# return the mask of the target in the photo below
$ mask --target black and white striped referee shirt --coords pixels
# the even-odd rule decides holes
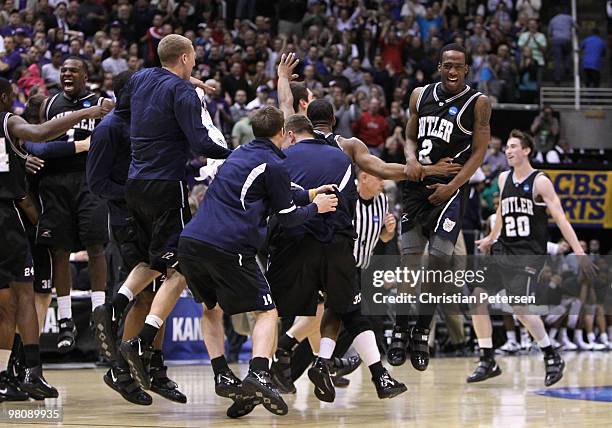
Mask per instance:
[[[364,269],[368,267],[371,255],[379,239],[384,223],[385,216],[388,211],[388,198],[383,192],[376,197],[370,200],[365,200],[359,197],[356,206],[355,218],[353,222],[357,236],[354,247],[354,256],[358,268]]]

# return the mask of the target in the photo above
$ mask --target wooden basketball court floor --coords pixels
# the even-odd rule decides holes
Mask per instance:
[[[587,399],[568,399],[539,395],[545,388],[543,384],[544,369],[541,355],[498,357],[503,374],[486,382],[468,385],[464,379],[475,366],[476,357],[432,359],[427,372],[416,372],[408,363],[402,367],[392,369],[393,375],[407,384],[408,392],[391,400],[379,400],[369,379],[369,372],[363,366],[349,376],[352,385],[345,389],[338,389],[335,403],[321,403],[313,396],[311,384],[305,375],[296,382],[297,394],[284,396],[290,408],[288,416],[273,416],[260,406],[250,415],[239,420],[228,419],[224,412],[231,401],[215,396],[211,366],[172,366],[169,372],[188,396],[188,403],[184,405],[173,403],[153,394],[153,406],[138,406],[128,403],[103,383],[104,369],[46,370],[46,377],[61,391],[58,399],[46,400],[44,406],[63,409],[63,423],[42,423],[29,426],[106,427],[203,427],[213,426],[234,427],[306,426],[336,427],[353,426],[376,427],[396,426],[443,427],[585,427],[612,427],[612,401],[589,401],[589,388],[606,391],[607,397],[612,395],[612,352],[565,353],[567,365],[565,378],[552,389],[560,391],[585,389]],[[31,401],[24,403],[1,403],[0,410],[34,408],[41,404]],[[245,363],[232,368],[243,377],[248,368]]]

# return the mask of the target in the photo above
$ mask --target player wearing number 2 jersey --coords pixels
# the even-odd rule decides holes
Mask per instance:
[[[565,216],[559,199],[549,178],[531,167],[529,159],[533,151],[532,141],[521,132],[514,130],[510,135],[506,148],[506,154],[511,170],[500,174],[499,183],[501,200],[497,212],[497,219],[494,228],[486,238],[476,242],[482,252],[488,250],[499,235],[498,241],[493,246],[494,262],[502,277],[501,281],[486,281],[487,289],[477,287],[474,293],[478,296],[482,293],[492,294],[505,288],[508,297],[528,296],[542,265],[546,254],[548,210],[564,237],[580,260],[581,267],[588,278],[594,276],[594,268],[582,249],[572,227]],[[544,385],[551,386],[562,378],[565,363],[560,356],[553,348],[540,316],[530,314],[527,305],[513,304],[512,308],[515,315],[528,330],[537,342],[544,355],[546,372]],[[476,305],[472,319],[481,353],[478,368],[466,379],[469,383],[482,381],[502,373],[495,360],[492,345],[492,328],[485,299],[483,303]]]
[[[488,98],[465,84],[465,76],[468,71],[465,49],[458,44],[449,44],[441,50],[438,67],[441,77],[441,82],[414,89],[410,99],[410,116],[407,124],[405,153],[407,161],[406,170],[409,180],[403,182],[400,246],[404,265],[409,268],[417,267],[415,263],[424,252],[427,244],[429,251],[429,267],[434,269],[438,266],[444,269],[452,255],[461,226],[466,189],[465,184],[481,164],[490,138],[489,122],[491,110]],[[410,336],[410,352],[412,365],[419,370],[425,370],[428,364],[429,350],[427,343],[429,328],[436,305],[420,303],[416,326],[409,335],[408,329],[409,315],[398,313],[388,356],[391,365],[402,365],[406,358],[406,347]],[[437,162],[446,162],[462,166],[456,174],[441,176],[430,176],[426,171]],[[439,286],[431,284],[421,284],[421,293],[439,293]]]

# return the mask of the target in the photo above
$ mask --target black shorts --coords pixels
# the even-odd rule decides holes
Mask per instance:
[[[14,201],[0,200],[0,289],[8,288],[11,282],[29,282],[33,281],[34,275],[31,255],[23,221]]]
[[[191,214],[188,202],[188,190],[185,183],[177,181],[147,180],[128,180],[126,186],[126,197],[130,218],[135,228],[137,248],[139,252],[138,261],[148,263],[151,268],[165,274],[168,268],[179,270],[177,250],[180,235],[184,227],[191,219]]]
[[[141,255],[146,253],[146,251],[139,249],[137,237],[136,228],[132,220],[128,218],[128,223],[124,225],[110,225],[111,240],[117,245],[121,259],[122,266],[125,272],[129,274],[136,265],[141,262]],[[155,293],[163,281],[161,277],[154,280],[145,290],[151,291]]]
[[[268,283],[257,263],[255,256],[243,256],[239,254],[234,254],[196,240],[184,237],[179,240],[178,252],[180,264],[188,286],[196,300],[205,304],[207,308],[212,309],[218,303],[225,313],[230,315],[254,311],[267,311],[275,308]]]
[[[448,240],[455,244],[462,226],[462,220],[464,213],[468,194],[466,185],[457,190],[449,200],[440,205],[432,205],[427,198],[433,193],[433,189],[427,189],[425,185],[421,184],[406,182],[404,185],[409,187],[409,192],[404,192],[403,205],[403,211],[401,221],[401,233],[403,234],[416,228],[418,233],[429,240],[435,235],[443,239]]]
[[[487,271],[491,273],[484,286],[485,291],[490,295],[498,294],[501,290],[506,290],[506,295],[511,296],[526,296],[535,295],[537,283],[537,278],[544,264],[544,257],[524,254],[520,255],[512,254],[498,241],[492,247],[490,261],[487,267]]]
[[[271,247],[267,276],[277,308],[280,316],[315,316],[320,293],[325,293],[326,307],[340,314],[350,312],[359,307],[360,285],[357,280],[356,264],[353,254],[354,239],[343,235],[336,235],[331,243],[323,243],[308,235],[298,238],[276,237]]]
[[[37,244],[74,251],[80,250],[87,246],[104,244],[108,242],[108,212],[106,203],[90,192],[86,183],[84,173],[78,172],[46,175],[41,177],[39,185],[39,196],[41,207],[37,236]]]

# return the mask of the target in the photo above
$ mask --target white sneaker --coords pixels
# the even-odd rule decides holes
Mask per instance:
[[[563,345],[556,340],[552,338],[550,338],[551,345],[553,348],[554,349],[558,349],[562,347]]]
[[[518,352],[521,348],[519,344],[515,341],[508,340],[508,341],[494,352],[497,354],[513,354]]]
[[[579,350],[591,350],[593,349],[591,344],[582,340],[579,339],[574,342],[578,349]]]
[[[604,344],[595,342],[593,343],[589,342],[589,346],[590,345],[592,350],[595,351],[600,351],[608,349],[606,348],[608,347]]]
[[[574,343],[568,339],[566,339],[561,341],[562,348],[560,348],[564,351],[574,351],[578,349],[578,346]]]

